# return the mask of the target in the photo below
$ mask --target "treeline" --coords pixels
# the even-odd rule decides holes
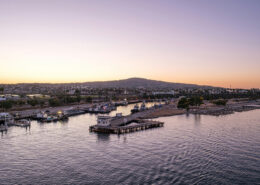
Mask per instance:
[[[171,98],[176,98],[177,96],[176,95],[166,94],[151,95],[149,95],[145,93],[144,93],[141,98],[146,99],[161,99],[168,98],[166,99]]]
[[[11,109],[12,108],[16,106],[31,105],[32,107],[37,106],[43,107],[43,106],[47,105],[54,106],[58,106],[75,103],[79,103],[82,101],[86,102],[87,103],[91,103],[92,101],[92,97],[90,96],[84,96],[86,97],[78,96],[60,95],[59,96],[48,98],[49,99],[34,98],[26,100],[9,100],[1,101],[0,104],[0,109],[5,110]]]
[[[50,106],[59,106],[68,104],[77,103],[81,103],[79,102],[83,101],[87,103],[91,103],[92,102],[92,98],[91,96],[87,96],[83,97],[79,95],[75,96],[63,95],[58,95],[60,96],[53,97],[48,100]]]
[[[11,109],[12,107],[17,106],[22,106],[27,104],[33,106],[40,105],[42,107],[45,103],[45,101],[41,99],[30,99],[26,100],[9,100],[1,101],[0,104],[0,108],[4,109],[5,110]]]

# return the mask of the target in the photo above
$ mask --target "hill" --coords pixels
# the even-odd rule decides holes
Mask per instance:
[[[108,88],[112,87],[123,88],[156,88],[160,89],[165,88],[170,88],[174,89],[181,88],[213,88],[209,86],[204,86],[193,84],[178,83],[166,82],[162,81],[152,80],[141,78],[129,78],[129,79],[110,81],[105,81],[89,82],[81,83],[90,87],[99,88]]]

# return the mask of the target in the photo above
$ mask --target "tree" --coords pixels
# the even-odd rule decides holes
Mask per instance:
[[[4,87],[0,87],[0,91],[2,95],[4,91]]]
[[[92,101],[92,97],[91,96],[87,96],[85,99],[85,100],[87,103],[91,103]]]
[[[35,106],[40,103],[38,101],[37,99],[30,99],[32,100],[28,100],[27,103],[34,107]]]
[[[50,106],[60,106],[61,104],[60,100],[56,98],[51,98],[53,99],[49,99],[49,102]]]
[[[186,109],[184,108],[188,109],[189,107],[189,100],[186,98],[181,98],[178,103],[177,107],[179,108],[183,108]]]
[[[21,98],[25,98],[27,96],[25,94],[21,94],[20,96]]]
[[[195,96],[194,96],[190,98],[189,101],[189,105],[194,106],[200,106],[203,102],[203,97]]]
[[[76,95],[80,95],[81,93],[79,89],[76,89],[74,94]]]
[[[13,104],[13,102],[9,100],[4,101],[0,102],[1,107],[4,109],[11,109]]]
[[[16,104],[20,106],[25,104],[25,101],[21,100],[17,100],[19,101],[16,101]]]
[[[39,100],[40,107],[43,107],[45,103],[42,99],[40,102]]]
[[[217,100],[212,101],[212,103],[214,103],[216,105],[221,105],[225,106],[227,102],[227,100],[221,99]]]
[[[81,99],[81,95],[80,97],[79,93],[76,97],[77,102],[80,103]]]

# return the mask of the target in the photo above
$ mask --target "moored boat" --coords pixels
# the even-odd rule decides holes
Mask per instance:
[[[24,119],[20,120],[19,120],[14,123],[14,126],[25,127],[27,127],[31,125],[31,124],[30,120]]]
[[[14,123],[14,119],[12,115],[8,113],[0,113],[0,123],[1,125],[5,125],[6,127],[9,126],[13,125]]]
[[[139,112],[139,105],[138,107],[137,103],[131,111],[131,113],[134,113]]]
[[[144,102],[143,102],[141,106],[140,111],[142,111],[146,110],[146,106]]]

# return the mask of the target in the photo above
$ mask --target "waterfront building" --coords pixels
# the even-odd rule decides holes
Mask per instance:
[[[109,116],[98,116],[98,117],[97,121],[98,125],[103,126],[110,126],[110,125],[112,118]]]
[[[175,94],[174,90],[170,90],[172,91],[164,92],[153,92],[153,95],[174,95]]]

